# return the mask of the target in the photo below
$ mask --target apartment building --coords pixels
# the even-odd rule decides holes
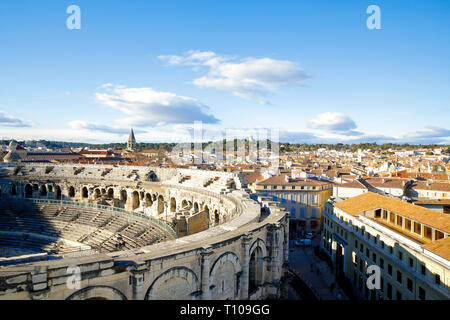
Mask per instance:
[[[321,222],[323,218],[322,214],[325,203],[332,194],[333,190],[332,182],[311,178],[293,178],[288,175],[278,175],[255,183],[255,191],[258,195],[271,197],[273,201],[280,201],[280,206],[286,209],[290,214],[290,231],[319,231],[321,227]]]
[[[344,200],[335,199],[325,204],[321,247],[331,258],[338,274],[344,275],[352,282],[354,289],[367,299],[378,300],[433,300],[450,299],[450,219],[449,215],[374,193],[369,192]],[[372,265],[379,266],[381,273],[379,289],[369,289],[366,283],[371,273],[367,274],[367,268]]]

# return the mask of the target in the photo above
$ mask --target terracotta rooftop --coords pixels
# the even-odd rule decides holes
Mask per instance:
[[[449,237],[442,239],[438,240],[422,245],[423,248],[428,250],[446,259],[446,260],[450,260],[450,237]]]
[[[413,189],[420,190],[430,190],[445,191],[449,191],[450,193],[450,182],[446,183],[447,182],[433,182],[427,183],[427,181],[415,181],[412,186]]]
[[[334,206],[352,215],[358,215],[366,211],[380,208],[385,209],[411,219],[446,232],[450,232],[450,215],[444,214],[434,210],[428,209],[402,201],[397,199],[384,196],[372,192],[369,192],[341,201],[335,203]]]
[[[264,180],[257,183],[259,185],[301,185],[308,186],[312,185],[315,186],[326,185],[330,184],[330,182],[317,180],[317,179],[308,178],[304,178],[290,179],[287,182],[286,179],[287,175],[281,175],[277,176],[274,176]]]
[[[264,180],[264,177],[259,173],[261,172],[250,172],[245,174],[245,178],[248,182],[249,183],[255,183],[255,182]]]

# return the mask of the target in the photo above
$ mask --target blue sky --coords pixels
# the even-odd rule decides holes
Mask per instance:
[[[450,143],[450,18],[450,1],[363,1],[353,0],[331,1],[93,1],[16,1],[2,0],[0,6],[0,135],[4,138],[101,142],[124,141],[131,126],[135,129],[138,141],[180,141],[186,138],[195,120],[201,120],[207,136],[216,137],[228,129],[270,128],[279,130],[282,142],[357,142],[361,141],[426,143]],[[81,8],[81,30],[68,30],[66,8],[75,4]],[[369,30],[366,25],[368,5],[378,5],[381,12],[381,30]]]

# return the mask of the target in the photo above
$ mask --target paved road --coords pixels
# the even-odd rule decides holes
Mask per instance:
[[[347,300],[346,296],[336,283],[335,276],[326,262],[319,259],[313,252],[313,247],[298,247],[294,246],[294,241],[290,239],[289,250],[290,269],[297,274],[316,296],[323,300],[335,300],[339,299],[343,300]],[[313,239],[313,246],[319,245],[319,235],[316,235]],[[335,285],[335,289],[331,292],[330,286],[333,282]],[[313,266],[313,271],[311,271],[311,263]],[[320,273],[316,273],[318,269]],[[291,283],[291,287],[295,284]]]

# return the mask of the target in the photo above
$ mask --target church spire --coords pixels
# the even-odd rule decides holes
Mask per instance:
[[[133,129],[131,128],[129,136],[127,143],[127,150],[134,151],[136,150],[136,140],[134,134]]]

